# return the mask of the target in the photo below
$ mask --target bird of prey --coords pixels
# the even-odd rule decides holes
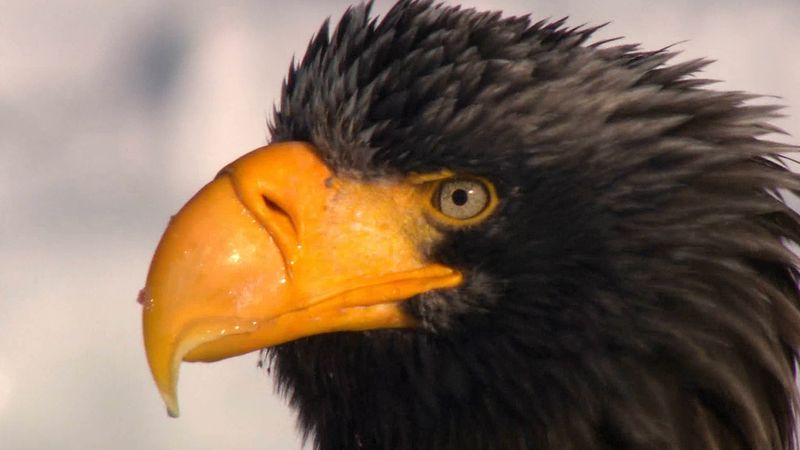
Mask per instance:
[[[712,81],[696,76],[707,60],[674,63],[672,50],[643,51],[635,45],[592,41],[594,29],[436,4],[426,0],[402,0],[380,19],[371,16],[369,3],[350,8],[330,33],[327,21],[311,41],[302,60],[292,63],[270,126],[271,142],[226,166],[171,221],[155,253],[142,295],[144,340],[150,368],[171,414],[177,415],[176,385],[181,361],[212,361],[261,349],[308,440],[318,449],[722,449],[789,450],[796,442],[797,388],[794,381],[800,330],[796,259],[791,248],[800,241],[800,219],[785,200],[800,188],[800,177],[786,168],[785,154],[797,148],[767,140],[779,108],[752,101],[752,94],[710,89]]]

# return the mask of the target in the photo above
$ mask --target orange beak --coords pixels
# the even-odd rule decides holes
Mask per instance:
[[[414,326],[398,305],[404,300],[430,290],[457,286],[462,276],[453,269],[426,261],[423,251],[442,237],[425,219],[426,190],[418,184],[404,180],[372,183],[334,176],[309,144],[293,142],[276,144],[253,151],[226,167],[215,179],[194,196],[170,222],[155,253],[142,295],[144,340],[150,369],[171,416],[178,416],[177,385],[179,366],[182,361],[214,361],[320,333]]]

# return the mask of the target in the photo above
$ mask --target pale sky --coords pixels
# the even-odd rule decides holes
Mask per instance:
[[[293,53],[299,57],[324,17],[341,15],[349,1],[213,1],[99,0],[19,1],[0,0],[0,333],[0,449],[300,449],[291,411],[272,391],[271,378],[256,367],[257,353],[214,364],[184,364],[179,389],[182,417],[168,418],[148,371],[142,347],[137,291],[143,286],[149,260],[169,217],[226,163],[267,141],[266,121]],[[612,22],[598,37],[622,36],[651,50],[680,42],[681,58],[707,56],[718,61],[705,70],[708,77],[726,81],[716,87],[780,96],[789,117],[775,122],[794,135],[783,140],[800,144],[800,1],[736,0],[655,2],[642,0],[589,1],[585,0],[465,0],[461,4],[539,18],[570,16],[571,25]],[[377,0],[375,10],[382,14],[392,2]]]

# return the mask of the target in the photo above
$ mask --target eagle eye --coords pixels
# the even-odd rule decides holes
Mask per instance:
[[[488,181],[475,177],[453,177],[439,180],[435,183],[431,199],[431,203],[440,220],[451,226],[467,225],[479,222],[489,215],[496,203],[496,196],[493,186]]]
[[[479,214],[488,206],[489,196],[487,190],[482,183],[476,180],[466,179],[453,179],[441,182],[434,199],[435,205],[439,211],[450,218],[462,220],[471,218]]]

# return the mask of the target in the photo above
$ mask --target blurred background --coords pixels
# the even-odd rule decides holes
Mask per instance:
[[[248,1],[65,0],[0,1],[0,449],[301,449],[291,412],[273,392],[270,376],[256,367],[257,353],[210,365],[183,365],[180,386],[182,418],[169,420],[147,369],[140,333],[140,306],[134,301],[145,280],[149,260],[169,217],[225,164],[268,140],[266,124],[292,56],[301,57],[309,38],[327,16],[338,18],[350,2],[342,0]],[[679,42],[680,59],[708,56],[718,61],[705,70],[707,77],[723,80],[715,89],[733,89],[778,96],[789,117],[775,122],[795,136],[777,138],[798,144],[800,133],[800,4],[795,0],[677,0],[672,2],[568,0],[464,0],[460,4],[481,9],[500,9],[509,14],[531,13],[535,19],[569,16],[571,25],[611,22],[597,37],[623,36],[652,50]],[[374,11],[384,13],[392,1],[377,0]]]

